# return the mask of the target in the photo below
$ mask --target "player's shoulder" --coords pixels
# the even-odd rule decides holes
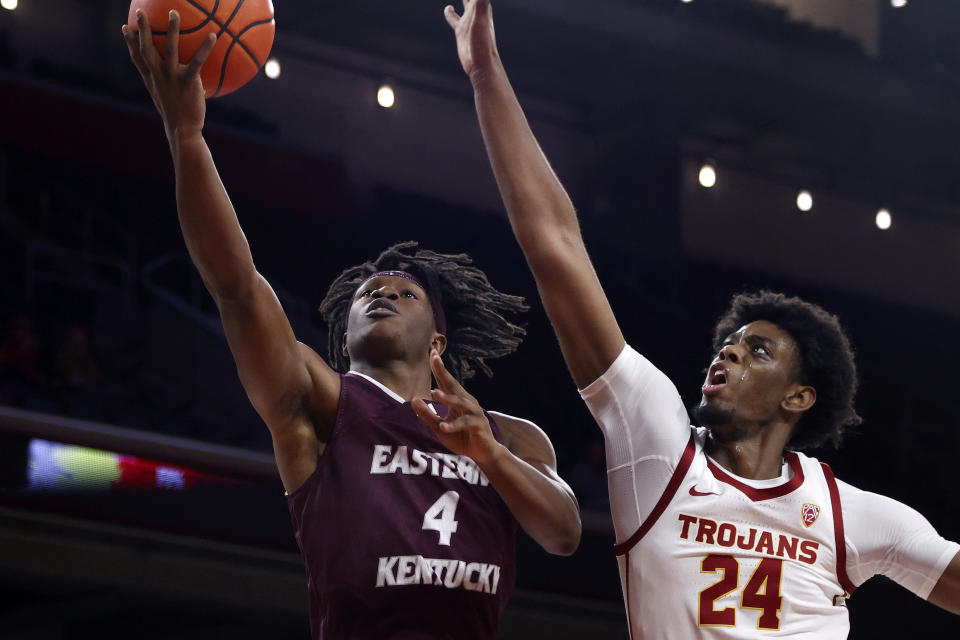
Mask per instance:
[[[621,352],[605,371],[598,378],[579,390],[581,397],[588,402],[601,400],[611,393],[621,396],[632,396],[636,398],[650,395],[671,397],[676,394],[676,388],[668,376],[646,357],[626,342]]]
[[[875,523],[882,519],[898,519],[909,516],[913,509],[898,500],[885,495],[865,490],[851,484],[839,478],[834,478],[841,509],[846,521],[851,518],[862,518]]]
[[[818,471],[823,474],[825,478],[831,479],[836,486],[841,499],[847,496],[857,496],[868,493],[856,487],[836,476],[830,464],[806,453],[802,451],[789,451],[790,455],[795,456],[805,470],[813,470]]]

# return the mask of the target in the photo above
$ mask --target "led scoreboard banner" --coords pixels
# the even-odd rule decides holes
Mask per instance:
[[[235,485],[239,481],[222,476],[200,472],[189,468],[139,457],[86,447],[39,439],[31,439],[27,445],[27,491],[100,491],[114,489],[141,489],[183,490],[205,485]]]
[[[269,637],[276,625],[307,629],[303,568],[276,468],[271,454],[0,406],[0,591],[14,597],[0,628],[0,637],[33,637],[34,620],[45,618],[41,629],[58,637],[115,639],[130,637],[178,637],[191,626],[221,629],[232,623],[238,630],[232,637]],[[258,628],[268,618],[271,623],[248,636],[239,632]],[[125,621],[120,627],[110,626],[118,619]],[[17,615],[18,606],[30,615]]]
[[[281,483],[271,454],[0,406],[0,504],[28,512],[54,514],[91,521],[288,551],[295,549]]]

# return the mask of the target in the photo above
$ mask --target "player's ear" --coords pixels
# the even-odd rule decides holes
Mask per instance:
[[[447,340],[445,335],[435,332],[431,341],[430,346],[431,350],[436,348],[438,354],[442,355],[444,353],[447,346]]]
[[[816,403],[816,391],[813,386],[796,384],[791,386],[781,403],[783,409],[792,413],[802,413],[810,409]]]

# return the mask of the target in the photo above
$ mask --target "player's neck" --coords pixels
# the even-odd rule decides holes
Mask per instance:
[[[743,478],[761,480],[776,478],[781,475],[782,457],[789,431],[785,435],[781,429],[768,428],[746,439],[731,441],[725,441],[715,438],[712,432],[708,438],[705,447],[706,453],[730,473]]]
[[[351,362],[351,371],[367,375],[386,387],[407,401],[417,398],[431,399],[430,391],[432,379],[428,361],[410,363],[399,360],[395,360],[385,363],[376,365],[366,362]]]

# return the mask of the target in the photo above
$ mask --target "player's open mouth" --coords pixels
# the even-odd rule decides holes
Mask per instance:
[[[726,385],[727,379],[727,372],[722,363],[716,363],[709,369],[706,382],[702,387],[702,393],[707,396],[716,394]]]
[[[394,304],[385,298],[378,298],[369,304],[365,312],[368,317],[385,317],[391,315],[395,315],[399,313]]]

